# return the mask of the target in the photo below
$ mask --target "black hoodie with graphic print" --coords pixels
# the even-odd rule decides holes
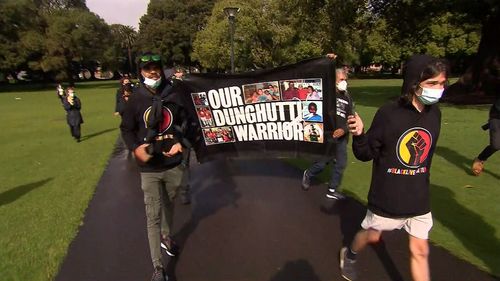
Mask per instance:
[[[153,157],[147,162],[139,165],[140,172],[160,172],[174,167],[180,164],[182,160],[182,152],[171,157],[167,157],[162,154],[162,150],[168,152],[171,146],[177,143],[183,143],[182,139],[184,138],[182,129],[187,119],[187,114],[182,100],[179,93],[172,91],[170,85],[165,81],[154,94],[142,84],[138,87],[134,88],[133,93],[126,105],[122,118],[122,122],[120,127],[123,138],[128,148],[133,151],[142,144],[147,143],[151,143]],[[157,128],[151,128],[152,119],[155,118],[155,99],[159,99],[159,105],[158,114],[161,118],[158,119]]]
[[[431,163],[440,131],[441,113],[437,105],[427,105],[421,113],[411,104],[402,103],[398,101],[389,103],[381,107],[376,113],[371,126],[367,132],[353,138],[353,151],[356,158],[362,161],[373,160],[372,175],[370,190],[368,196],[368,209],[374,213],[386,217],[400,218],[422,215],[430,212],[430,203],[429,184]],[[427,64],[417,59],[414,63],[410,60],[406,67],[404,88],[408,89],[411,84],[418,83],[421,73]]]

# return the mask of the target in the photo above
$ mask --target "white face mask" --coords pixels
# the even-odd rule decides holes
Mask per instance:
[[[442,96],[444,89],[435,89],[422,87],[422,94],[419,96],[417,96],[420,101],[421,102],[425,105],[429,105],[437,103]]]
[[[144,84],[153,89],[156,89],[161,83],[161,77],[157,80],[156,80],[148,78],[144,78]]]
[[[347,81],[343,80],[344,81],[339,81],[341,82],[337,83],[336,88],[337,86],[337,90],[342,91],[346,91],[347,87]]]

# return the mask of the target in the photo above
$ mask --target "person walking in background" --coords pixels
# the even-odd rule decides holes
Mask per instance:
[[[84,122],[80,111],[81,109],[81,102],[79,98],[75,94],[73,86],[68,86],[66,95],[63,99],[63,106],[67,113],[67,122],[70,128],[71,135],[77,142],[81,142],[81,124]]]
[[[115,110],[114,115],[116,116],[121,115],[120,110],[120,109],[124,110],[122,109],[124,108],[120,108],[123,103],[124,95],[124,87],[125,85],[129,85],[132,89],[133,87],[133,83],[132,85],[130,78],[127,76],[125,76],[120,79],[120,85],[116,92],[115,99]]]
[[[129,100],[131,95],[133,92],[133,86],[130,82],[126,84],[122,85],[121,90],[120,97],[117,101],[115,108],[116,112],[121,116],[122,116],[125,108]]]
[[[496,98],[489,112],[489,119],[487,125],[484,126],[484,129],[489,129],[489,134],[490,142],[474,160],[472,166],[472,173],[477,176],[481,174],[484,168],[484,165],[488,158],[500,149],[500,93],[497,93]]]
[[[348,141],[347,116],[353,114],[353,103],[351,98],[347,91],[347,74],[341,67],[336,70],[336,111],[334,129],[331,141],[333,145],[333,149],[334,155],[330,155],[326,159],[316,162],[309,168],[304,171],[302,182],[302,188],[307,191],[310,187],[312,177],[313,178],[323,171],[328,164],[332,163],[332,168],[330,180],[328,186],[328,192],[326,193],[326,197],[332,199],[344,199],[345,197],[339,190],[344,171],[347,165],[347,145]]]
[[[444,61],[425,55],[413,55],[404,66],[402,93],[399,101],[391,102],[381,107],[376,113],[370,128],[365,134],[362,118],[356,113],[348,117],[348,129],[354,135],[352,147],[355,157],[363,162],[373,160],[372,176],[368,199],[367,213],[361,224],[362,229],[356,234],[350,246],[342,248],[340,252],[340,267],[342,276],[347,280],[356,280],[357,276],[356,261],[357,255],[367,244],[378,242],[383,231],[389,231],[402,228],[409,234],[410,265],[413,281],[430,281],[428,235],[433,223],[430,207],[429,183],[431,163],[440,131],[441,121],[441,113],[437,103],[441,97],[447,81],[448,69]]]
[[[160,55],[150,52],[145,52],[139,58],[138,64],[140,72],[141,81],[139,86],[133,92],[124,110],[120,127],[123,138],[127,146],[134,154],[139,167],[141,178],[141,187],[143,191],[146,213],[149,247],[154,271],[151,281],[164,281],[166,276],[162,260],[161,249],[165,250],[168,255],[175,256],[179,250],[171,235],[173,219],[174,200],[182,179],[182,171],[181,166],[183,158],[183,139],[186,135],[178,128],[184,128],[188,115],[183,106],[183,98],[173,90],[170,82],[165,76],[163,69]]]

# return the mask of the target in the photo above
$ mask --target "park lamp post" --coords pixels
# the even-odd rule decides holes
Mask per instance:
[[[231,58],[231,73],[234,73],[234,26],[236,14],[238,13],[240,9],[236,7],[227,7],[223,9],[223,10],[225,14],[228,18],[230,27],[230,31],[231,49],[230,60]]]

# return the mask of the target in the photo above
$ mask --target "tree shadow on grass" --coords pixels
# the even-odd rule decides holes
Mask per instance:
[[[447,188],[439,185],[431,184],[431,190],[432,194],[431,199],[433,217],[451,231],[454,235],[473,255],[479,259],[497,276],[500,274],[498,255],[500,252],[500,242],[495,235],[495,229],[483,219],[483,217],[461,205],[456,200],[453,193]]]
[[[438,146],[436,150],[437,154],[442,157],[450,163],[454,165],[463,170],[466,174],[473,175],[470,168],[473,161],[473,158],[468,158],[449,148],[448,147]],[[500,175],[496,174],[485,168],[482,172],[489,174],[499,180],[500,180]]]
[[[44,185],[54,179],[52,178],[48,178],[46,179],[31,183],[18,186],[6,191],[2,193],[0,193],[0,206],[6,205],[15,201],[24,195],[31,191]]]
[[[82,136],[81,141],[84,141],[100,135],[117,130],[119,128],[109,128],[111,129],[107,129],[94,133]]]

